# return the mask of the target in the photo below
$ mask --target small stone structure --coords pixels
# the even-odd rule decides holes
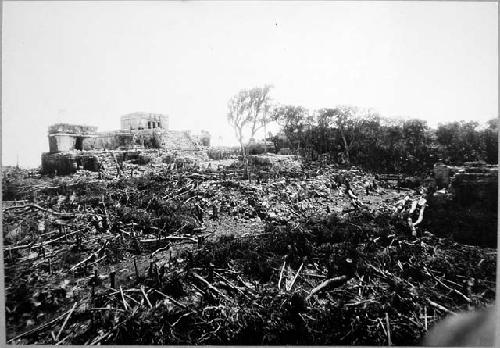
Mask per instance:
[[[97,132],[97,127],[60,123],[50,126],[48,130],[49,152],[41,155],[42,167],[42,174],[56,173],[62,175],[73,173],[79,169],[98,170],[99,157],[95,155],[103,151],[124,152],[137,151],[149,149],[159,149],[168,151],[185,152],[189,153],[203,151],[210,146],[210,135],[207,131],[203,131],[199,134],[194,134],[190,131],[176,131],[168,129],[169,116],[160,114],[137,112],[121,116],[120,120],[121,126],[120,130],[104,132]]]
[[[83,150],[83,144],[85,140],[96,136],[97,127],[88,126],[63,123],[57,123],[57,124],[50,126],[48,130],[49,149],[51,153],[63,152],[70,151],[74,149],[79,150]]]
[[[51,173],[59,175],[65,175],[76,172],[79,169],[83,169],[93,171],[97,171],[99,161],[96,155],[84,152],[82,153],[70,152],[60,152],[56,153],[42,153],[42,173],[49,174]]]
[[[264,154],[265,152],[274,153],[276,152],[275,146],[273,142],[268,140],[257,141],[253,138],[252,137],[246,147],[247,153],[251,155],[253,155]]]

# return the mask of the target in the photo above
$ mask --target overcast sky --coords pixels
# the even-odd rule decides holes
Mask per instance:
[[[274,84],[272,95],[277,102],[302,105],[311,109],[347,104],[374,109],[385,116],[417,117],[427,120],[431,126],[444,122],[462,119],[484,121],[498,116],[498,12],[496,3],[438,2],[231,2],[65,2],[3,2],[2,59],[2,153],[4,165],[14,165],[18,154],[21,166],[39,166],[41,152],[48,151],[47,126],[57,122],[80,123],[98,126],[100,131],[118,129],[120,115],[140,111],[169,114],[171,129],[207,129],[212,133],[214,142],[235,143],[233,132],[226,122],[227,102],[239,89]]]

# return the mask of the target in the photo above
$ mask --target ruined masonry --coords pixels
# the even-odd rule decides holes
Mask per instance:
[[[60,123],[52,125],[48,129],[49,152],[41,153],[42,173],[47,174],[65,175],[73,173],[80,169],[98,171],[100,164],[108,167],[114,165],[117,159],[121,161],[132,160],[148,162],[151,157],[162,157],[170,159],[176,156],[183,155],[206,156],[206,151],[210,144],[210,134],[204,130],[199,134],[194,134],[190,131],[168,130],[169,120],[169,115],[139,112],[120,116],[120,130],[105,132],[97,132],[97,127],[91,126]]]
[[[434,175],[438,189],[445,189],[440,192],[436,192],[430,202],[431,206],[426,215],[435,229],[443,231],[450,231],[454,239],[464,243],[471,243],[477,245],[496,246],[498,238],[498,230],[497,226],[498,216],[498,166],[472,162],[467,162],[460,166],[451,166],[441,163],[436,163],[434,167]]]

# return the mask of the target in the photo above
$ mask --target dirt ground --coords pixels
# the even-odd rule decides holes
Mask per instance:
[[[318,166],[298,172],[280,172],[273,176],[264,170],[250,182],[244,178],[240,169],[231,171],[229,161],[227,174],[211,169],[188,170],[174,173],[153,167],[136,176],[98,180],[95,173],[82,171],[71,177],[37,177],[22,171],[4,175],[3,221],[7,342],[19,344],[354,344],[387,344],[389,330],[393,330],[392,344],[416,345],[431,325],[448,313],[488,305],[494,301],[496,249],[464,246],[421,229],[414,238],[403,218],[394,214],[396,202],[408,195],[415,199],[420,196],[414,191],[379,185],[367,195],[363,185],[374,180],[374,175],[360,170]],[[362,206],[357,208],[342,188],[331,188],[331,182],[338,173],[348,179]],[[330,329],[328,336],[320,333]]]

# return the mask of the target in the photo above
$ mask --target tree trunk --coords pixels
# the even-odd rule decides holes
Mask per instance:
[[[350,164],[349,152],[349,148],[344,134],[343,133],[342,131],[342,136],[341,134],[344,144],[344,146],[345,150],[344,150],[346,157],[347,164]]]
[[[266,119],[264,119],[264,154],[268,153],[267,152],[267,146],[266,133],[267,135],[266,130]]]
[[[250,179],[249,174],[248,165],[248,161],[246,153],[245,147],[243,144],[242,138],[241,137],[239,138],[241,154],[243,158],[243,160],[245,164],[245,169],[244,176],[248,179]]]
[[[244,159],[245,157],[245,152],[244,147],[241,141],[240,142],[240,147],[241,155]]]

